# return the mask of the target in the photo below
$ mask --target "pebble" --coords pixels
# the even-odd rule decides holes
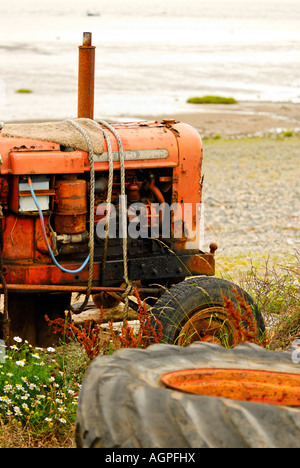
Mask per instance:
[[[269,255],[282,255],[293,254],[300,249],[300,137],[278,139],[269,137],[260,139],[256,138],[215,142],[204,141],[204,156],[203,169],[204,177],[203,200],[205,204],[205,235],[204,242],[206,249],[210,242],[217,242],[219,248],[217,252],[227,256],[245,253],[255,255],[261,253]]]

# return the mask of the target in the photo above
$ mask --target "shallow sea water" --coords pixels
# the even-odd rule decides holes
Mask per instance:
[[[82,44],[82,31],[91,31],[96,48],[96,73],[95,118],[124,118],[147,114],[178,112],[189,112],[192,106],[185,102],[191,96],[208,94],[232,96],[239,100],[256,101],[285,101],[300,102],[299,55],[300,32],[299,28],[300,4],[297,0],[263,0],[226,0],[184,0],[149,0],[141,2],[137,0],[115,0],[105,1],[53,0],[49,2],[13,0],[0,4],[0,121],[76,117],[77,109],[77,84],[78,46]],[[15,92],[21,88],[29,89],[33,93],[21,94]]]

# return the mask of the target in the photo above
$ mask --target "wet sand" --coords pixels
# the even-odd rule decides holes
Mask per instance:
[[[252,102],[241,102],[233,105],[193,104],[189,104],[186,111],[160,114],[143,114],[124,116],[117,116],[104,119],[110,122],[118,121],[147,120],[155,120],[160,121],[164,119],[172,119],[190,124],[197,129],[203,138],[213,138],[217,136],[224,138],[235,138],[254,135],[263,136],[270,134],[276,134],[287,131],[291,131],[296,134],[300,134],[300,104],[286,103]],[[40,122],[45,121],[40,119],[22,119],[17,122]],[[95,120],[103,119],[103,116],[94,115]],[[77,116],[67,116],[64,118],[76,118]],[[52,121],[64,120],[59,118],[50,120]],[[13,123],[17,121],[8,121],[5,123]]]
[[[284,103],[264,103],[245,102],[231,105],[190,104],[191,107],[189,112],[173,114],[155,115],[140,115],[136,118],[155,120],[160,120],[169,118],[188,123],[198,129],[202,137],[210,138],[218,135],[224,138],[229,138],[242,136],[255,135],[263,136],[267,134],[278,133],[286,131],[292,131],[295,133],[300,133],[300,104]]]

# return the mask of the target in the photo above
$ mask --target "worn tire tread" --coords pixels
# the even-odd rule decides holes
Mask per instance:
[[[76,426],[76,447],[127,448],[202,448],[282,447],[287,448],[300,447],[300,408],[294,408],[220,398],[187,394],[166,388],[160,383],[160,377],[163,373],[178,369],[207,367],[250,368],[295,373],[300,374],[300,368],[291,362],[291,353],[269,351],[257,345],[244,343],[233,349],[226,349],[214,344],[199,342],[185,348],[174,345],[161,344],[153,345],[146,349],[125,349],[117,351],[113,355],[96,358],[86,373],[79,397]]]

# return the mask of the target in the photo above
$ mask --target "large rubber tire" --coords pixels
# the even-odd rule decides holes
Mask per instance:
[[[233,323],[229,321],[226,307],[224,305],[224,296],[232,301],[233,305],[238,308],[238,304],[236,292],[245,299],[246,304],[250,304],[252,307],[254,319],[257,323],[257,333],[258,337],[262,336],[265,330],[264,320],[262,316],[250,295],[245,291],[235,284],[223,279],[212,277],[193,277],[175,285],[164,293],[158,300],[152,309],[152,313],[160,322],[163,328],[163,342],[173,344],[177,344],[186,346],[195,341],[209,341],[221,344],[225,343],[226,347],[232,347],[238,344],[235,334],[235,329]]]
[[[300,366],[292,363],[291,352],[279,352],[269,351],[257,345],[244,343],[233,349],[227,349],[215,344],[198,342],[186,347],[161,344],[153,345],[146,349],[122,349],[109,356],[100,357],[95,359],[86,373],[79,396],[76,427],[76,443],[78,448],[257,448],[285,448],[300,447],[300,407],[296,408],[207,396],[193,395],[164,387],[160,380],[162,374],[173,370],[210,367],[256,369],[300,374]]]

